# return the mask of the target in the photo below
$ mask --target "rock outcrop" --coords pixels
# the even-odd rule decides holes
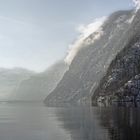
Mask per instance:
[[[66,103],[69,104],[86,103],[90,104],[91,98],[99,84],[100,84],[100,80],[103,78],[111,63],[115,58],[117,54],[127,46],[132,38],[136,33],[140,24],[139,14],[140,14],[139,12],[135,13],[135,11],[131,10],[129,11],[121,11],[113,13],[105,22],[102,26],[101,28],[102,30],[102,34],[99,39],[95,40],[95,37],[97,33],[95,32],[86,38],[81,45],[83,46],[79,51],[73,60],[70,66],[68,71],[64,74],[64,76],[58,85],[52,93],[45,99],[45,103],[48,105],[58,105]]]
[[[13,100],[15,99],[14,96],[16,90],[22,81],[27,79],[34,75],[35,73],[35,72],[20,68],[7,69],[5,68],[0,68],[0,98],[1,102],[3,100]]]
[[[132,36],[129,38],[129,42],[128,43],[117,55],[110,65],[105,75],[101,80],[99,85],[95,92],[93,91],[92,101],[93,105],[97,104],[101,104],[103,103],[105,105],[114,104],[114,102],[121,105],[130,105],[137,106],[137,102],[139,99],[139,92],[140,86],[139,82],[140,66],[140,11],[138,10],[134,18],[130,28],[128,34],[133,32]]]

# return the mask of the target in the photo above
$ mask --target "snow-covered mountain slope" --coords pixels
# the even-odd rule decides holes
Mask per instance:
[[[100,27],[99,30],[96,31],[92,33],[87,37],[82,40],[80,49],[79,49],[71,63],[68,71],[65,73],[63,78],[58,85],[54,91],[46,98],[45,103],[49,105],[54,105],[66,103],[83,103],[91,101],[91,97],[94,93],[95,89],[97,88],[99,84],[101,79],[105,74],[112,61],[121,50],[123,50],[130,41],[135,34],[137,34],[139,25],[140,25],[139,15],[139,11],[135,12],[134,10],[129,10],[131,11],[119,11],[114,13],[109,17],[105,21]],[[100,36],[97,39],[96,36]]]
[[[14,99],[18,100],[29,101],[43,101],[48,94],[53,90],[61,79],[68,68],[68,66],[64,61],[60,61],[58,62],[49,68],[44,72],[34,75],[27,79],[21,82],[21,83],[15,92],[14,97]]]

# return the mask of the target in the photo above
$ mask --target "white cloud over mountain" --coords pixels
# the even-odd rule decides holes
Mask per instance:
[[[103,34],[101,26],[102,26],[104,22],[107,18],[106,17],[102,17],[102,18],[95,19],[93,22],[87,25],[80,25],[77,29],[80,34],[80,35],[76,41],[72,44],[70,45],[67,57],[65,58],[65,62],[69,64],[71,64],[72,61],[78,52],[83,46],[82,44],[83,44],[85,39],[90,35],[94,33],[95,33],[94,38],[90,41],[92,41],[92,44],[95,40],[99,39],[102,34]]]

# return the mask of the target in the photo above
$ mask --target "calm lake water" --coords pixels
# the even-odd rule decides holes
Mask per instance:
[[[93,108],[83,107],[53,108],[49,108],[40,103],[29,103],[0,103],[0,140],[140,140],[140,109],[130,108]]]

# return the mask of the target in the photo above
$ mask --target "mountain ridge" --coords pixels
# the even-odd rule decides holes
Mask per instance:
[[[45,71],[32,76],[28,79],[27,80],[23,80],[15,92],[15,96],[16,100],[20,100],[35,101],[43,101],[46,96],[55,88],[57,84],[61,79],[63,76],[63,75],[68,68],[68,65],[62,60],[63,61],[59,61],[51,66]]]
[[[48,105],[56,106],[57,104],[61,104],[66,103],[71,104],[84,103],[91,104],[91,98],[96,88],[97,88],[101,78],[103,77],[112,61],[116,56],[126,45],[129,41],[133,35],[133,32],[128,33],[131,28],[132,23],[130,23],[130,19],[134,16],[135,12],[134,10],[129,10],[127,11],[118,11],[114,13],[110,16],[108,18],[105,22],[102,27],[103,31],[103,35],[97,40],[93,42],[92,43],[92,39],[94,39],[94,33],[87,37],[82,45],[86,45],[85,46],[81,48],[77,54],[69,67],[69,69],[64,75],[62,79],[54,91],[45,99],[45,103]]]

